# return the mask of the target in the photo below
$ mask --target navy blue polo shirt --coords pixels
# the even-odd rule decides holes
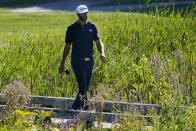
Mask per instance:
[[[78,62],[82,60],[86,57],[93,58],[94,54],[93,47],[93,41],[95,41],[99,39],[99,37],[97,29],[95,25],[89,22],[88,22],[83,25],[79,24],[77,21],[71,25],[67,28],[66,34],[65,41],[67,44],[71,44],[72,42],[72,48],[71,59],[72,63]]]

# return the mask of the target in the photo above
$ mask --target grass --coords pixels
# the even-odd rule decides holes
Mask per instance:
[[[5,13],[7,13],[5,14],[9,13],[9,10],[5,8],[0,8],[0,14],[1,12],[0,16],[1,15]]]
[[[100,85],[99,83],[105,84],[103,86],[109,89],[114,93],[119,92],[122,96],[122,100],[130,100],[129,92],[133,89],[137,91],[138,101],[152,103],[159,103],[160,90],[173,87],[172,81],[173,77],[180,77],[179,84],[186,88],[186,93],[194,95],[193,88],[195,86],[194,75],[195,70],[193,68],[195,60],[194,46],[195,34],[195,15],[193,14],[186,17],[182,17],[178,14],[171,14],[169,17],[159,16],[161,14],[149,15],[144,14],[122,13],[91,13],[89,19],[96,23],[106,47],[106,51],[108,63],[102,66],[97,57],[91,85],[91,91],[97,89]],[[16,79],[20,78],[30,90],[32,95],[41,95],[64,96],[73,97],[76,93],[76,83],[73,73],[69,76],[62,77],[58,75],[57,69],[60,62],[64,43],[64,38],[66,27],[70,24],[75,21],[76,17],[74,13],[56,12],[58,13],[8,13],[5,17],[0,15],[0,21],[1,31],[0,35],[1,43],[1,49],[2,54],[0,58],[1,64],[0,68],[1,86],[1,90],[7,84]],[[159,66],[152,62],[155,58],[160,60]],[[106,99],[113,99],[112,95],[108,95]],[[69,68],[69,58],[66,67]],[[179,85],[175,88],[183,88]]]
[[[107,63],[103,66],[99,60],[97,50],[95,50],[95,64],[90,89],[90,95],[92,96],[98,93],[102,92],[104,99],[111,100],[122,100],[132,102],[157,103],[163,105],[161,118],[157,120],[153,120],[155,129],[166,129],[168,127],[175,129],[195,129],[195,123],[192,121],[195,117],[195,111],[189,110],[182,112],[177,109],[178,105],[194,105],[196,96],[195,66],[196,60],[195,38],[196,34],[196,19],[194,10],[187,12],[183,17],[178,13],[172,13],[168,14],[167,10],[163,11],[159,10],[148,14],[134,13],[128,12],[124,13],[120,12],[95,12],[89,13],[89,20],[96,24],[102,39],[105,45],[107,59]],[[17,79],[21,81],[28,88],[31,95],[38,95],[70,97],[75,97],[77,90],[76,81],[72,71],[69,76],[60,76],[57,71],[60,63],[64,44],[65,31],[68,26],[76,20],[75,12],[36,13],[11,13],[4,11],[0,15],[0,70],[0,91],[3,91],[6,85]],[[68,59],[65,66],[70,70],[70,64]],[[130,123],[132,128],[134,125]]]

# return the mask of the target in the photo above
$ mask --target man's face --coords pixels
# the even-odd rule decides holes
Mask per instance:
[[[79,20],[84,21],[86,21],[88,17],[87,14],[88,13],[84,13],[80,14],[77,14],[77,15],[79,19]]]

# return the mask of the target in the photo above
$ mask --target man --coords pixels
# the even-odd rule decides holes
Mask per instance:
[[[69,53],[71,47],[72,45],[71,62],[71,66],[73,70],[77,80],[78,86],[78,93],[74,102],[71,108],[75,110],[79,109],[88,110],[88,106],[84,104],[87,99],[87,92],[89,85],[91,77],[93,67],[94,63],[94,59],[93,42],[94,40],[96,43],[96,45],[100,54],[100,59],[104,64],[106,61],[106,59],[104,51],[104,46],[98,34],[98,33],[97,29],[95,25],[89,22],[87,22],[87,16],[88,10],[87,6],[83,5],[81,5],[76,8],[76,13],[78,17],[78,20],[67,28],[65,40],[66,45],[65,46],[63,54],[61,63],[59,67],[59,72],[60,74],[64,72],[64,66],[66,58]]]

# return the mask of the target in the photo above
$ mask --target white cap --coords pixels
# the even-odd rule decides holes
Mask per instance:
[[[85,5],[79,5],[76,9],[76,13],[80,14],[85,13],[89,12],[88,11],[88,7]]]

